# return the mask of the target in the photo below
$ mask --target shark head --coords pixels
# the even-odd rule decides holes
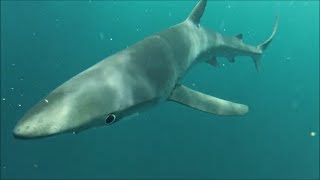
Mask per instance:
[[[106,70],[112,74],[106,77],[106,71],[98,66],[81,73],[63,84],[45,97],[26,113],[18,123],[14,129],[13,133],[16,138],[23,139],[29,139],[40,138],[68,132],[78,132],[90,128],[98,126],[110,125],[116,122],[124,116],[132,106],[133,103],[129,104],[127,94],[121,86],[123,86],[123,82],[117,73],[113,73],[111,68]]]

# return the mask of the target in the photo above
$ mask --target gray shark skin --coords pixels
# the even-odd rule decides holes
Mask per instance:
[[[261,55],[270,43],[276,31],[278,22],[277,17],[271,37],[259,46],[253,46],[243,43],[241,34],[236,36],[224,36],[219,33],[201,27],[199,23],[207,2],[206,0],[200,0],[185,21],[153,35],[103,60],[86,70],[75,76],[58,87],[45,97],[23,116],[14,129],[13,134],[16,138],[25,139],[41,138],[68,132],[78,132],[85,129],[99,126],[110,125],[133,113],[145,110],[162,102],[173,101],[204,112],[220,115],[243,115],[248,112],[248,106],[224,100],[187,88],[179,83],[185,74],[194,64],[204,62],[218,67],[216,57],[227,57],[230,62],[234,62],[234,56],[249,56],[253,58],[257,70],[259,70],[259,63]]]

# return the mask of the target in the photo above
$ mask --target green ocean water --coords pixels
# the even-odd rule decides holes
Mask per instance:
[[[261,73],[257,74],[251,59],[247,57],[239,57],[233,65],[224,59],[219,59],[220,67],[216,68],[203,64],[196,66],[188,73],[183,81],[185,85],[217,97],[247,104],[251,110],[244,116],[232,117],[207,114],[172,102],[168,102],[124,120],[111,126],[88,130],[79,134],[66,134],[43,139],[25,141],[14,139],[12,132],[15,125],[27,110],[52,90],[73,76],[98,62],[102,59],[150,35],[182,21],[187,17],[197,1],[1,1],[1,179],[231,179],[319,179],[319,1],[209,1],[201,25],[227,35],[244,34],[244,42],[254,45],[261,43],[268,38],[271,33],[275,16],[279,15],[279,26],[277,34],[261,60]]]

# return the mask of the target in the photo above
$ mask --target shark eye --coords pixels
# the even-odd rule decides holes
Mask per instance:
[[[109,124],[107,125],[114,123],[116,119],[116,115],[114,114],[108,114],[105,120],[106,124]]]

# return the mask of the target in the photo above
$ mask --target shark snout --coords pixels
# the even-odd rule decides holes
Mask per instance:
[[[14,138],[19,139],[29,139],[31,138],[27,135],[29,134],[22,133],[22,132],[18,130],[14,130],[13,133]]]
[[[13,132],[13,136],[18,139],[29,139],[33,137],[32,134],[34,134],[30,132],[27,127],[22,127],[21,125],[17,125],[14,129]]]
[[[13,130],[13,136],[17,139],[34,139],[43,137],[50,136],[59,132],[59,130],[58,128],[52,129],[48,129],[49,126],[50,128],[50,124],[46,123],[42,123],[40,122],[36,119],[31,118],[29,119],[24,119],[17,124]]]
[[[13,136],[17,139],[31,139],[38,138],[44,136],[44,134],[39,133],[35,128],[27,124],[21,123],[20,123],[14,128],[13,132]]]

